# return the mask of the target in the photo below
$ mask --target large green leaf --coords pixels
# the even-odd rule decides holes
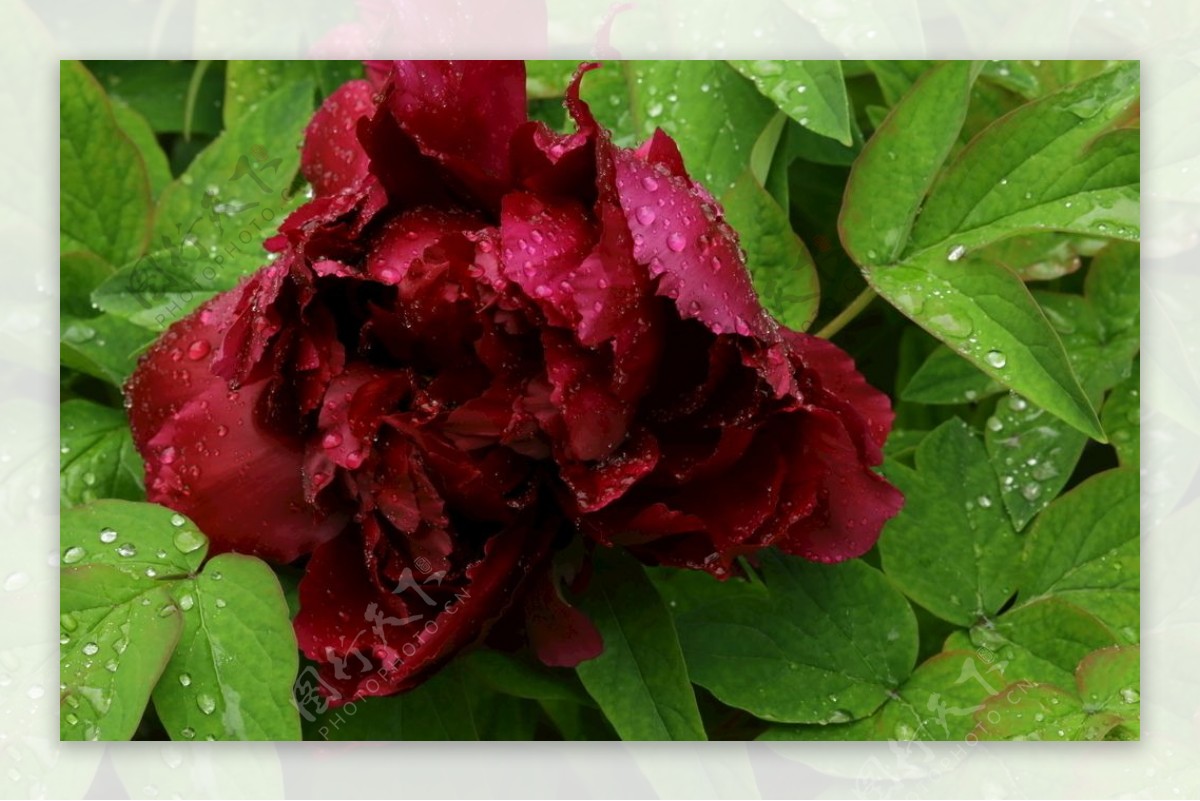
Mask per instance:
[[[273,93],[289,84],[313,80],[322,95],[327,96],[344,83],[363,76],[363,66],[361,61],[328,61],[314,60],[294,61],[280,60],[258,61],[231,60],[227,63],[223,114],[226,127],[231,127]]]
[[[820,135],[832,138],[849,147],[852,142],[849,104],[840,62],[834,61],[771,60],[730,61],[734,68],[751,80],[761,93],[772,100],[776,106],[802,126]]]
[[[120,500],[102,500],[63,511],[60,520],[61,562],[67,566],[98,564],[107,565],[134,576],[163,579],[190,576],[199,568],[207,550],[207,540],[186,517],[161,506]]]
[[[671,614],[640,565],[631,557],[614,549],[597,552],[595,573],[579,605],[598,628],[605,646],[602,654],[577,666],[576,670],[582,682],[623,740],[702,740],[706,738]]]
[[[843,244],[857,263],[865,267],[894,264],[905,248],[923,200],[932,185],[956,138],[966,112],[967,103],[978,67],[969,62],[949,62],[927,71],[871,138],[853,165],[839,222]]]
[[[692,178],[704,184],[717,197],[729,190],[748,166],[751,152],[759,137],[776,113],[773,104],[759,93],[752,83],[723,61],[634,61],[614,63],[592,72],[584,79],[585,99],[589,99],[598,118],[610,128],[614,126],[622,145],[648,138],[658,126],[673,137],[679,147]]]
[[[80,371],[120,388],[136,367],[137,354],[155,338],[152,332],[111,314],[105,314],[81,319],[64,312],[60,317],[60,360],[63,365]]]
[[[1112,390],[1104,405],[1101,417],[1105,430],[1117,452],[1118,459],[1122,466],[1137,467],[1140,463],[1140,380],[1136,369],[1131,376]]]
[[[143,116],[156,132],[175,133],[184,131],[189,92],[197,73],[198,62],[193,61],[124,60],[120,61],[89,61],[87,65],[99,79],[115,102],[130,106]],[[221,101],[223,82],[222,70],[215,64],[203,72],[195,89],[192,107],[191,132],[215,135],[221,128]]]
[[[166,154],[158,143],[155,133],[144,117],[128,105],[116,103],[111,106],[116,120],[122,131],[136,146],[145,166],[152,199],[157,198],[161,191],[173,180]]]
[[[816,315],[819,305],[819,282],[816,269],[808,250],[792,229],[786,213],[765,190],[748,169],[721,199],[726,219],[738,233],[739,241],[746,254],[747,265],[757,291],[765,307],[785,326],[798,331],[805,330]]]
[[[1002,385],[947,347],[939,346],[910,378],[901,393],[901,398],[906,401],[925,404],[951,404],[971,403],[1004,391]]]
[[[451,664],[416,687],[400,694],[386,697],[364,699],[335,709],[329,709],[305,724],[305,739],[338,741],[353,740],[400,740],[423,741],[450,740],[480,740],[480,727],[475,715],[475,706],[481,690],[457,665]],[[496,696],[488,694],[488,700],[495,700]]]
[[[298,143],[312,111],[313,83],[307,81],[288,85],[269,96],[218,137],[160,197],[155,219],[153,253],[121,268],[93,293],[99,307],[154,330],[161,330],[217,292],[233,287],[240,278],[268,262],[262,244],[301,197],[291,197],[292,183],[299,166]]]
[[[60,589],[60,638],[61,648],[60,735],[63,740],[127,740],[132,737],[143,715],[152,688],[158,680],[179,637],[182,626],[180,615],[164,586],[141,579],[105,564],[88,564],[62,570]]]
[[[65,507],[93,501],[97,498],[116,498],[136,500],[142,497],[143,465],[133,445],[128,423],[122,411],[76,398],[60,404],[61,453],[60,464],[60,501]]]
[[[1022,107],[983,130],[934,183],[961,125],[971,70],[962,64],[943,64],[928,71],[896,107],[863,150],[852,172],[841,220],[843,243],[864,270],[871,285],[896,307],[993,377],[1092,437],[1104,440],[1092,403],[1075,378],[1055,332],[1014,273],[995,263],[962,259],[968,252],[1017,233],[1056,230],[1136,239],[1138,132],[1130,129],[1109,130],[1128,112],[1137,95],[1136,65],[1124,65],[1080,85]]]
[[[1111,71],[1024,106],[986,129],[949,165],[925,200],[924,208],[911,234],[910,254],[952,243],[967,249],[1001,238],[996,232],[1012,233],[1019,229],[1053,229],[1120,238],[1137,239],[1139,163],[1138,132],[1134,129],[1110,130],[1138,100],[1138,62],[1126,62]]]
[[[679,616],[678,626],[691,678],[723,702],[767,720],[797,723],[840,723],[872,714],[905,679],[914,665],[918,645],[916,620],[907,602],[880,572],[858,559],[836,565],[821,565],[769,551],[760,556],[767,593],[765,598],[745,597],[735,586],[732,597],[725,597],[724,586],[712,580],[707,603],[695,606]]]
[[[981,728],[986,728],[991,739],[1036,740],[1064,740],[1137,739],[1140,731],[1139,660],[1138,647],[1105,647],[1090,653],[1079,662],[1071,685],[1061,687],[1050,684],[1016,683],[989,699],[975,715]]]
[[[1049,597],[1015,607],[997,618],[973,627],[969,633],[970,641],[977,646],[991,650],[1006,667],[1006,675],[1012,678],[1068,686],[1080,660],[1092,651],[1117,644],[1116,635],[1098,618],[1080,607],[1061,598]]]
[[[905,496],[905,505],[899,514],[887,523],[880,537],[879,550],[884,571],[909,597],[940,618],[966,627],[995,614],[1016,591],[1020,544],[1000,500],[1000,486],[980,438],[957,417],[942,424],[921,441],[915,456],[915,469],[893,462],[886,464],[885,473]]]
[[[1030,531],[1020,561],[1019,602],[1026,605],[1046,596],[1064,599],[1092,613],[1119,635],[1122,643],[1138,642],[1139,602],[1139,477],[1135,468],[1119,468],[1095,475],[1058,499],[1040,514]]]
[[[759,739],[770,740],[962,740],[975,728],[973,716],[985,698],[1004,686],[1003,670],[972,649],[946,651],[921,664],[887,702],[871,717],[845,724],[821,726],[779,726],[771,728]]]
[[[173,739],[295,740],[300,738],[299,712],[291,697],[298,666],[297,645],[280,585],[270,567],[257,558],[225,553],[210,560],[198,576],[177,583],[171,588],[185,625],[180,642],[152,696],[160,719]]]
[[[110,263],[121,264],[136,257],[146,248],[150,231],[150,187],[145,165],[134,143],[124,134],[100,85],[79,62],[62,62],[60,80],[60,246],[63,253],[80,249],[92,252]]]
[[[579,683],[577,676],[569,670],[546,667],[532,658],[489,649],[480,649],[461,658],[461,668],[495,691],[521,698],[537,700],[566,701],[592,706],[593,702]]]

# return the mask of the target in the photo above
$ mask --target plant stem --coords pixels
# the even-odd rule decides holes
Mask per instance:
[[[182,133],[184,141],[190,141],[191,130],[199,91],[203,78],[209,67],[211,62],[207,60],[199,60],[196,65],[189,82],[185,102],[183,129]]]
[[[814,335],[818,337],[830,339],[856,317],[877,297],[876,292],[871,287],[867,287],[833,319]]]

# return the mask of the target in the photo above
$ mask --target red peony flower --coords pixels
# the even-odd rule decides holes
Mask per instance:
[[[562,584],[587,552],[574,544],[622,546],[648,563],[701,569],[727,577],[735,558],[771,546],[821,562],[861,556],[902,503],[899,493],[873,471],[892,419],[888,398],[867,385],[847,355],[826,341],[780,327],[760,306],[732,231],[710,193],[689,178],[674,142],[660,130],[638,150],[616,148],[579,97],[580,70],[566,98],[578,131],[563,136],[526,119],[523,64],[517,62],[371,62],[368,81],[350,82],[328,98],[307,129],[302,168],[316,193],[268,243],[274,262],[171,328],[145,357],[127,387],[134,438],[146,462],[148,497],[190,515],[212,540],[214,551],[240,551],[283,563],[307,557],[295,627],[302,648],[341,701],[410,688],[503,621],[506,632],[520,631],[548,664],[569,665],[598,654],[603,645],[589,621],[562,599]]]

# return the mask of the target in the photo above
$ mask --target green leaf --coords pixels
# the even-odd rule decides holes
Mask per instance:
[[[927,71],[872,136],[852,167],[839,223],[842,240],[847,250],[861,266],[890,265],[897,260],[905,248],[922,202],[954,143],[965,116],[969,95],[978,67],[970,62],[947,62]]]
[[[993,621],[976,626],[970,632],[970,640],[977,646],[986,648],[995,653],[1006,666],[1006,676],[1069,687],[1076,665],[1091,651],[1116,644],[1115,634],[1095,616],[1076,605],[1057,597],[1049,597],[1015,607]]]
[[[1137,643],[1139,618],[1139,478],[1136,468],[1118,468],[1095,475],[1058,499],[1039,515],[1030,531],[1021,556],[1020,603],[1028,604],[1047,597],[1064,599],[1093,614],[1120,635],[1121,643]]]
[[[640,565],[631,557],[616,550],[603,550],[596,553],[595,573],[579,605],[598,628],[605,646],[602,654],[577,666],[578,676],[623,740],[702,740],[706,737],[670,613]]]
[[[135,577],[102,563],[66,568],[61,573],[60,596],[60,682],[60,737],[64,740],[129,740],[136,730],[154,688],[179,637],[182,625],[181,618],[164,587]]]
[[[1102,649],[1093,652],[1081,661],[1076,671],[1076,681],[1079,694],[1084,702],[1084,710],[1092,713],[1110,713],[1121,718],[1125,729],[1135,739],[1140,735],[1140,649],[1136,646],[1122,646]]]
[[[285,60],[251,61],[232,60],[227,63],[223,110],[225,127],[233,127],[248,113],[254,111],[260,103],[273,93],[289,85],[309,80],[315,81],[322,95],[326,96],[351,79],[362,76],[362,63],[353,61],[291,61]]]
[[[1001,484],[1001,497],[1004,507],[1018,532],[1023,530],[1028,523],[1057,496],[1071,476],[1087,442],[1085,435],[1015,393],[996,403],[995,412],[986,423],[985,439],[988,453]]]
[[[183,635],[153,695],[158,715],[172,739],[300,740],[299,712],[292,695],[298,667],[298,649],[281,588],[269,566],[257,558],[235,554],[222,554],[209,561],[200,575],[175,584],[171,589],[184,620]]]
[[[940,345],[925,361],[905,386],[900,396],[903,400],[917,403],[955,405],[963,403],[972,403],[1003,391],[1003,386],[952,350]]]
[[[115,102],[130,106],[145,118],[155,132],[174,133],[183,132],[188,90],[196,69],[195,61],[123,60],[119,61],[89,61],[87,65],[99,79]],[[223,71],[215,66],[205,71],[195,97],[191,128],[192,133],[215,134],[222,128],[220,108],[223,85]]]
[[[1104,428],[1117,452],[1120,465],[1135,468],[1140,464],[1140,383],[1138,371],[1134,370],[1131,376],[1112,390],[1103,407],[1101,418]]]
[[[786,213],[762,187],[748,169],[721,198],[727,220],[738,233],[739,242],[746,252],[747,265],[759,296],[766,307],[783,325],[798,331],[805,331],[816,315],[819,305],[819,282],[815,266],[806,246],[793,231]]]
[[[918,647],[916,620],[909,605],[881,573],[858,559],[835,565],[823,565],[765,550],[760,557],[767,594],[765,598],[723,597],[722,587],[712,587],[709,602],[680,614],[678,626],[691,678],[724,703],[745,710],[765,720],[798,723],[844,722],[871,714],[912,671]]]
[[[145,165],[134,143],[122,132],[103,89],[79,62],[64,62],[60,69],[60,247],[63,252],[82,249],[92,252],[110,263],[123,263],[136,257],[146,248],[150,231],[150,188]]]
[[[968,251],[1017,233],[1049,229],[1136,238],[1138,145],[1136,130],[1116,130],[1103,135],[1137,97],[1136,66],[1118,68],[1088,83],[1027,105],[984,130],[929,189],[962,121],[961,102],[967,90],[946,78],[954,65],[942,65],[927,73],[890,115],[863,151],[852,172],[841,221],[844,245],[864,269],[872,286],[900,310],[998,380],[1094,438],[1104,440],[1095,412],[1067,365],[1061,345],[1017,277],[999,265],[977,261],[959,263]],[[945,95],[945,83],[960,91]]]
[[[480,691],[477,685],[468,680],[460,668],[453,663],[412,689],[394,696],[366,699],[328,710],[305,724],[305,739],[339,741],[386,740],[434,741],[439,740],[480,740],[479,725],[475,718],[473,701]]]
[[[291,197],[290,190],[299,166],[298,142],[312,111],[313,83],[291,84],[269,96],[213,142],[161,196],[155,218],[154,239],[157,249],[142,259],[123,266],[94,292],[93,298],[99,307],[146,327],[160,331],[217,292],[234,287],[239,279],[268,262],[262,243],[304,196]]]
[[[592,706],[593,702],[579,683],[576,675],[571,671],[546,667],[530,658],[489,649],[480,649],[461,658],[460,663],[463,669],[481,683],[500,693],[533,700],[567,701]]]
[[[599,120],[617,133],[617,142],[628,145],[649,137],[659,126],[676,140],[692,178],[705,185],[717,197],[729,190],[748,166],[751,152],[759,137],[776,113],[773,104],[754,89],[754,85],[723,61],[633,61],[614,63],[588,74],[584,81],[584,92]]]
[[[60,469],[60,499],[63,507],[89,502],[101,497],[137,500],[143,497],[142,481],[143,465],[132,441],[128,423],[123,412],[84,400],[69,400],[60,405],[61,452]]]
[[[878,545],[884,572],[910,598],[934,614],[950,622],[968,626],[997,612],[1011,597],[1017,585],[1019,542],[1000,502],[1000,486],[979,437],[960,419],[952,418],[927,435],[916,449],[915,470],[898,463],[887,463],[884,473],[905,496],[905,506],[884,528]]]
[[[154,333],[113,315],[107,314],[79,319],[65,312],[60,317],[60,360],[62,364],[120,388],[136,367],[137,354],[153,340]]]
[[[849,104],[840,63],[836,61],[760,60],[756,61],[730,61],[732,66],[752,81],[759,91],[774,102],[777,107],[804,127],[820,135],[834,139],[846,146],[852,145]]]
[[[580,60],[568,59],[564,60],[526,60],[526,90],[530,99],[561,99],[574,73],[580,65]]]
[[[145,166],[152,200],[157,198],[161,192],[172,180],[172,176],[167,156],[158,142],[155,133],[143,116],[129,106],[117,103],[112,105],[112,111],[121,130],[133,143],[137,149]]]
[[[1099,741],[1120,722],[1120,718],[1107,713],[1089,714],[1074,694],[1051,684],[1019,683],[988,699],[976,715],[981,729],[989,740],[1044,741]]]
[[[876,77],[885,100],[889,106],[894,105],[907,93],[926,71],[933,67],[935,62],[927,60],[889,60],[885,61],[867,61],[866,65]]]
[[[62,511],[60,521],[61,562],[65,565],[104,564],[135,576],[170,578],[192,575],[199,567],[207,551],[207,540],[187,518],[164,507],[153,504],[109,499]]]
[[[770,740],[963,740],[975,727],[974,715],[983,700],[1004,685],[1002,670],[975,650],[948,650],[921,664],[888,701],[872,716],[848,724],[821,726],[779,726],[771,728],[759,739]]]
[[[870,284],[893,305],[992,378],[1028,398],[1094,439],[1105,441],[1097,415],[1075,375],[1058,335],[1019,278],[1003,267],[977,260],[963,266],[944,259],[922,259],[868,271]]]
[[[977,258],[996,262],[1008,268],[1026,281],[1049,281],[1076,272],[1082,265],[1081,257],[1092,255],[1108,242],[1104,240],[1052,232],[1044,232],[1011,236],[981,248],[974,254]]]
[[[1139,162],[1138,132],[1131,129],[1110,131],[1138,99],[1138,63],[1129,61],[1118,68],[1024,106],[986,129],[949,165],[925,200],[924,210],[912,232],[911,253],[951,243],[970,249],[1018,230],[1052,229],[1137,239]]]

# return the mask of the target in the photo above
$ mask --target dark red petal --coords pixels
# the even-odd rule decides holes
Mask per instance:
[[[336,534],[345,519],[336,515],[329,516],[305,503],[300,482],[301,446],[297,439],[271,426],[263,409],[269,386],[267,380],[231,392],[223,379],[211,374],[213,356],[232,315],[235,291],[219,296],[177,324],[145,354],[127,387],[134,440],[146,463],[147,498],[189,515],[212,541],[213,552],[235,551],[258,555],[275,562],[289,562]]]
[[[400,129],[410,137],[422,154],[434,160],[487,204],[494,204],[509,181],[510,143],[514,133],[526,119],[525,70],[524,61],[395,61],[391,69],[390,92],[385,102]]]
[[[380,589],[377,577],[370,575],[364,555],[363,533],[355,526],[315,551],[300,585],[300,611],[294,623],[300,647],[308,657],[322,663],[322,676],[341,697],[333,699],[341,703],[372,695],[388,695],[415,685],[465,647],[481,638],[518,598],[527,576],[542,569],[554,529],[516,523],[488,540],[482,557],[466,569],[462,586],[434,588],[432,576],[422,576],[419,567],[410,568],[412,577],[434,603],[429,605],[413,587],[391,593]]]
[[[881,449],[891,428],[894,416],[889,397],[868,384],[849,355],[828,340],[798,332],[786,331],[785,337],[793,353],[798,355],[802,368],[814,374],[821,389],[826,394],[827,402],[819,404],[830,407],[842,417],[842,422],[855,437],[864,456],[871,465],[878,464],[882,461]]]
[[[752,336],[768,341],[776,339],[775,325],[760,304],[741,256],[735,233],[722,218],[720,210],[708,193],[685,177],[672,175],[667,168],[647,162],[628,151],[617,151],[616,160],[620,201],[633,236],[634,254],[639,263],[647,265],[651,276],[659,277],[658,293],[672,299],[683,317],[698,319],[716,333]]]
[[[799,480],[809,485],[817,500],[815,509],[796,523],[776,544],[781,550],[820,562],[837,562],[861,556],[874,545],[884,524],[899,511],[903,504],[903,495],[882,477],[863,464],[854,440],[834,413],[816,409],[803,414],[796,438],[801,445],[801,452],[792,455],[792,470],[800,472]]]
[[[373,100],[374,90],[366,80],[355,80],[344,84],[325,99],[306,129],[301,161],[302,171],[318,195],[334,194],[355,186],[368,172],[369,159],[357,138],[357,121],[370,114],[376,107]]]
[[[541,661],[548,666],[572,668],[581,662],[601,655],[604,645],[601,635],[589,618],[563,599],[552,570],[548,569],[531,579],[531,585],[525,603],[526,630],[533,650]]]

